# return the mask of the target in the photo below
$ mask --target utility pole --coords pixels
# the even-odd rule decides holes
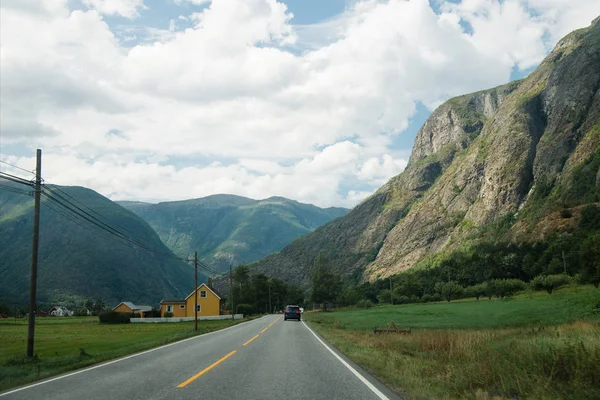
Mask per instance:
[[[36,311],[37,270],[39,243],[40,200],[41,190],[41,158],[42,154],[41,149],[37,149],[36,154],[36,172],[35,183],[34,206],[33,236],[32,245],[32,253],[30,277],[30,291],[29,306],[28,327],[27,350],[27,357],[33,358],[34,354],[34,340]]]
[[[195,295],[195,331],[199,330],[198,329],[198,294],[197,290],[198,286],[197,281],[197,271],[198,263],[197,252],[196,250],[194,258],[195,276],[195,291],[194,289]]]
[[[233,281],[232,268],[232,264],[230,264],[230,294],[231,308],[232,320],[234,320],[234,308],[233,289]]]
[[[271,314],[273,312],[271,300],[271,285],[269,282],[268,286],[269,298],[269,309],[268,313]]]
[[[392,306],[394,304],[393,299],[393,292],[392,279],[390,275],[389,279],[390,287],[390,294],[391,302]]]

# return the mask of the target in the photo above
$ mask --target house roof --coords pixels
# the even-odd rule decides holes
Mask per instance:
[[[112,309],[114,310],[120,306],[122,304],[131,309],[134,310],[136,307],[133,303],[129,302],[121,302],[116,306]]]
[[[163,300],[159,303],[162,304],[184,304],[187,302],[184,300]]]
[[[202,283],[202,284],[198,286],[196,290],[190,293],[186,298],[186,300],[190,297],[196,292],[202,288],[203,286],[211,292],[220,300],[221,300],[221,296],[218,295],[214,290],[209,287],[204,283]]]
[[[144,312],[153,310],[152,309],[152,307],[147,305],[136,305],[130,302],[122,302],[112,309],[114,310],[120,306],[122,304],[134,311],[140,311]]]

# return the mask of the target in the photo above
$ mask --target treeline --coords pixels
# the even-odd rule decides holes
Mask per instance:
[[[269,278],[262,273],[251,275],[248,266],[242,265],[235,269],[233,276],[233,285],[232,289],[234,309],[235,313],[251,314],[276,312],[283,309],[288,304],[300,305],[304,303],[304,292],[299,288],[295,286],[284,282],[276,278]],[[230,293],[224,293],[228,298]]]
[[[365,283],[348,281],[343,282],[333,274],[328,261],[321,255],[315,261],[312,271],[312,283],[310,300],[319,304],[334,303],[345,306],[367,306],[378,303],[403,303],[448,300],[464,297],[493,297],[504,298],[528,287],[550,293],[557,288],[570,282],[590,283],[597,287],[600,285],[600,207],[589,205],[582,209],[579,227],[574,233],[553,234],[546,240],[533,243],[513,244],[497,241],[484,241],[459,250],[430,259],[410,271],[387,278]],[[327,283],[322,285],[324,275]],[[569,214],[562,218],[570,218]]]

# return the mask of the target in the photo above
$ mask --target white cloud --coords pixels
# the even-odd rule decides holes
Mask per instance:
[[[157,31],[152,43],[126,48],[103,19],[101,13],[135,17],[144,5],[142,1],[117,2],[90,0],[91,11],[70,11],[65,2],[41,2],[38,7],[25,7],[15,0],[2,1],[0,17],[0,94],[2,143],[44,148],[45,179],[63,184],[83,184],[118,199],[176,199],[226,192],[262,198],[277,194],[321,205],[352,205],[404,168],[406,155],[392,146],[394,137],[405,129],[418,101],[431,108],[451,96],[506,83],[515,64],[524,69],[539,62],[563,32],[587,25],[598,10],[599,1],[583,1],[541,0],[526,0],[463,0],[459,5],[446,3],[440,16],[433,13],[427,0],[359,1],[345,13],[329,21],[297,30],[285,5],[274,0],[214,0],[205,8],[185,18],[195,26],[179,31],[173,19],[169,30]],[[463,30],[460,20],[472,25],[472,35]],[[122,32],[130,36],[138,31]]]
[[[178,5],[184,4],[187,3],[198,6],[203,5],[209,4],[212,0],[174,0],[174,3]]]
[[[139,10],[145,9],[144,0],[83,0],[83,4],[98,11],[99,13],[109,15],[118,15],[129,19],[139,16]]]

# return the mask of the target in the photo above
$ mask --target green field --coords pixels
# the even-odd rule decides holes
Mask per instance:
[[[103,361],[133,353],[196,335],[193,322],[154,324],[130,324],[110,325],[98,323],[98,317],[70,317],[68,318],[39,318],[36,325],[35,344],[35,353],[38,359],[33,362],[25,358],[27,333],[27,321],[23,319],[0,319],[0,390]],[[225,321],[199,321],[197,334],[207,333],[239,323],[240,321],[223,320]]]
[[[550,295],[544,292],[525,293],[508,300],[466,300],[451,302],[374,307],[369,309],[348,309],[332,312],[306,313],[305,319],[333,345],[378,378],[409,399],[445,398],[450,399],[556,398],[591,399],[600,398],[600,290],[589,286],[562,289]],[[392,322],[413,330],[411,334],[374,334],[372,329]]]

